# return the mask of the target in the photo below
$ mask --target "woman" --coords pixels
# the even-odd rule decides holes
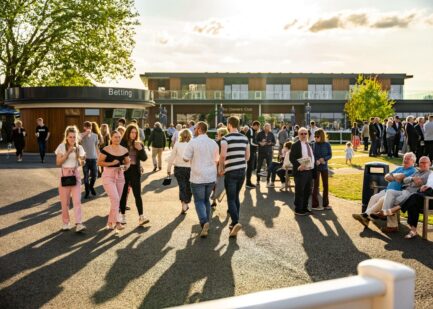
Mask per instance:
[[[395,137],[397,133],[393,125],[393,121],[389,120],[388,121],[386,127],[386,135],[387,147],[388,157],[390,158],[392,157],[394,153],[394,149]]]
[[[312,198],[312,210],[330,210],[333,208],[329,204],[329,200],[328,193],[329,189],[328,184],[328,162],[332,157],[332,152],[330,143],[326,141],[326,135],[324,129],[318,129],[314,134],[315,141],[312,145],[315,162],[315,166],[316,176],[314,180],[314,184]],[[320,207],[318,198],[319,192],[320,178],[322,178],[323,190],[323,194],[322,198],[323,202],[323,207]]]
[[[144,161],[148,159],[144,149],[144,144],[140,141],[139,134],[139,129],[136,124],[130,123],[127,127],[120,144],[127,149],[129,153],[130,163],[130,167],[124,174],[125,178],[125,182],[120,202],[120,221],[122,224],[126,224],[125,215],[128,193],[128,187],[130,186],[133,192],[139,216],[139,225],[147,224],[150,221],[143,216],[143,204],[141,194],[141,174],[140,161]]]
[[[98,138],[99,148],[104,148],[102,147],[103,143],[103,140],[101,132],[99,126],[96,122],[91,122],[92,127],[91,129],[92,133],[96,134]]]
[[[167,173],[169,177],[171,174],[171,168],[174,164],[174,175],[177,180],[179,188],[179,198],[181,202],[182,208],[181,214],[185,214],[189,208],[189,204],[191,201],[192,196],[191,189],[190,180],[189,182],[191,169],[190,166],[190,161],[186,162],[183,159],[183,155],[186,147],[188,143],[191,139],[192,135],[191,131],[187,129],[184,129],[179,132],[177,141],[174,145],[173,149],[168,160]]]
[[[359,135],[360,131],[359,132],[358,124],[355,122],[354,121],[351,131],[351,139],[353,146],[354,150],[357,151],[357,149],[360,144],[360,139]]]
[[[26,132],[24,128],[22,126],[22,122],[18,119],[15,123],[15,127],[12,132],[12,139],[16,149],[16,154],[17,160],[18,162],[22,162],[23,149],[24,149],[25,145],[25,140]]]
[[[72,186],[63,186],[60,180],[59,193],[62,211],[62,219],[63,223],[62,230],[70,230],[69,203],[72,195],[72,197],[76,226],[76,233],[85,230],[86,228],[82,223],[81,198],[81,178],[79,170],[79,167],[82,166],[85,158],[85,153],[83,147],[77,143],[78,130],[76,126],[68,126],[65,131],[64,136],[64,141],[59,145],[55,151],[56,157],[56,162],[57,166],[61,166],[61,176],[75,176],[76,180],[76,184]]]
[[[110,143],[110,130],[108,124],[105,124],[105,123],[101,125],[100,130],[102,141],[100,149],[101,149],[109,145]]]
[[[362,139],[363,139],[364,151],[368,151],[369,137],[369,126],[368,121],[364,121],[361,133]]]
[[[294,139],[298,136],[298,132],[300,127],[298,126],[300,125],[296,125],[294,126],[293,137]]]
[[[107,228],[111,230],[115,229],[120,230],[125,229],[120,223],[118,219],[120,200],[125,183],[124,171],[128,169],[130,162],[128,149],[120,145],[121,135],[116,129],[110,133],[111,141],[111,145],[104,147],[99,154],[98,165],[104,167],[104,171],[102,175],[102,184],[110,199],[111,206],[108,218]]]

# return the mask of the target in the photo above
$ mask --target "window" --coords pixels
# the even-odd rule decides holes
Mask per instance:
[[[309,84],[308,87],[308,99],[332,99],[332,85],[326,84]]]
[[[403,99],[403,85],[391,85],[391,88],[389,94],[389,98],[392,99]]]
[[[266,87],[266,99],[271,100],[280,100],[284,99],[286,100],[290,99],[290,84],[267,84]]]
[[[224,89],[225,99],[241,100],[247,100],[248,98],[248,84],[234,84],[230,85],[225,85]]]

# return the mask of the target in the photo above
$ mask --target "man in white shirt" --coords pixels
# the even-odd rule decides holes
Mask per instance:
[[[193,134],[197,137],[189,141],[183,156],[184,161],[190,161],[191,165],[191,172],[190,181],[196,210],[202,229],[200,236],[203,237],[207,237],[209,228],[209,223],[211,216],[211,206],[209,198],[216,181],[217,175],[217,164],[219,160],[219,151],[218,146],[215,141],[209,138],[206,133],[208,128],[207,123],[199,121],[195,126]]]

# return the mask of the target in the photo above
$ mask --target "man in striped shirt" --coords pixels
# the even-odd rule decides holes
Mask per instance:
[[[242,226],[239,222],[240,203],[239,194],[245,180],[246,167],[250,156],[250,151],[247,137],[238,131],[240,120],[236,117],[229,117],[227,121],[227,127],[230,133],[221,139],[221,150],[219,164],[219,175],[225,175],[224,181],[229,211],[232,221],[229,227],[230,231],[230,237],[236,237]]]

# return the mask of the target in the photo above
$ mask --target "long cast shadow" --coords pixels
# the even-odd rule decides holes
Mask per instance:
[[[138,237],[128,244],[128,246],[117,251],[118,257],[107,274],[105,279],[106,283],[102,288],[93,295],[94,303],[101,304],[119,295],[131,281],[142,276],[162,259],[172,248],[165,246],[170,240],[175,229],[184,219],[185,215],[180,215],[162,229],[137,245]]]
[[[219,298],[233,296],[235,291],[235,287],[234,276],[231,261],[235,251],[239,248],[235,239],[230,239],[225,251],[222,255],[221,252],[226,245],[218,246],[222,232],[228,223],[228,216],[224,221],[220,221],[219,217],[214,217],[211,222],[211,227],[209,235],[207,239],[203,239],[196,237],[191,237],[188,242],[185,248],[176,252],[176,260],[172,265],[159,279],[152,287],[141,304],[140,308],[158,308],[198,302]],[[193,293],[190,291],[193,286],[198,285],[204,281],[203,287],[201,292],[197,291]],[[199,228],[193,227],[193,233],[199,231]]]
[[[118,237],[106,237],[107,231],[98,229],[105,225],[106,217],[95,217],[87,221],[88,231],[84,234],[76,234],[72,232],[61,233],[57,232],[50,235],[41,240],[16,251],[2,258],[0,263],[2,279],[46,263],[65,253],[72,252],[65,257],[37,269],[0,291],[0,308],[40,308],[58,295],[63,289],[62,284],[78,272],[90,262],[120,242],[126,239],[138,230],[133,230]]]
[[[303,246],[308,258],[305,264],[305,268],[310,277],[314,281],[319,281],[345,277],[349,275],[355,275],[357,272],[357,265],[362,261],[370,258],[368,255],[358,250],[349,236],[341,225],[337,217],[333,211],[314,213],[319,222],[315,223],[310,216],[301,217],[297,216],[295,218],[300,228],[301,233],[303,237]],[[323,226],[324,234],[319,228],[316,224],[320,224]]]

